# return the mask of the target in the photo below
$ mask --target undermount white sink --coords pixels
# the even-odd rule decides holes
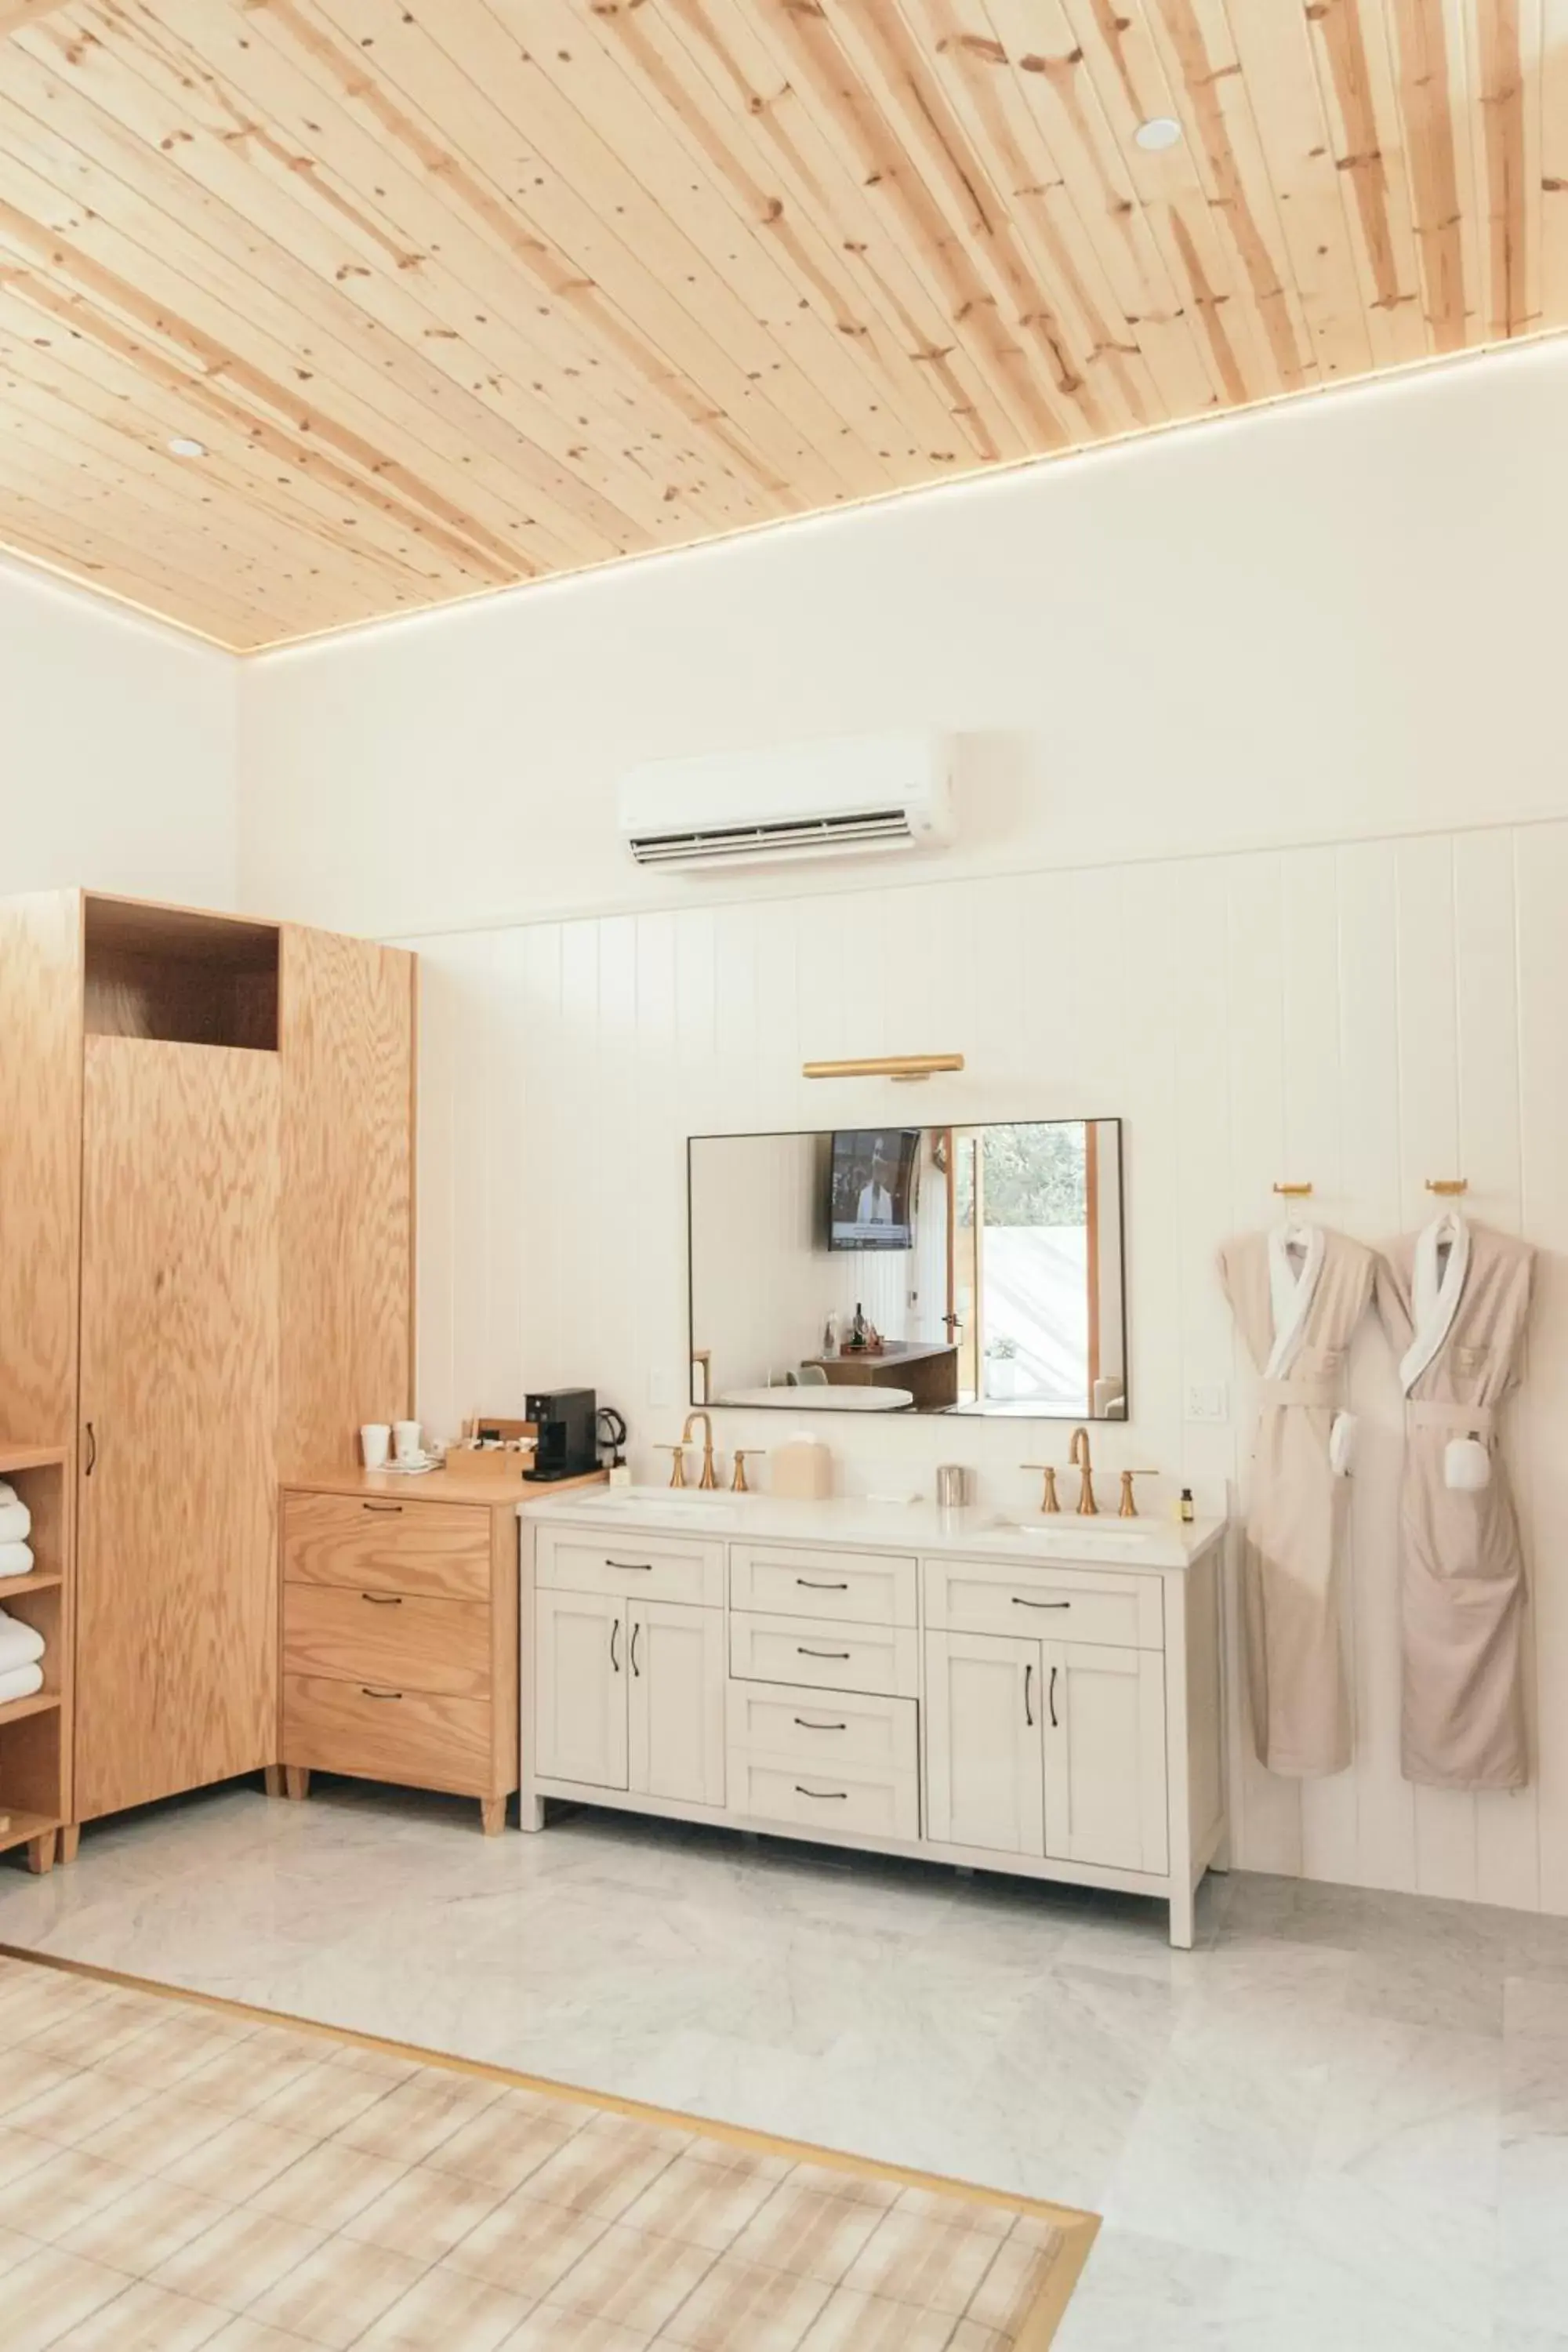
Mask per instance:
[[[1001,1523],[986,1539],[1020,1544],[1033,1550],[1081,1559],[1096,1553],[1139,1552],[1168,1549],[1169,1532],[1156,1522],[1064,1515],[1059,1518],[1046,1517],[1035,1522]]]
[[[730,1494],[722,1491],[645,1486],[584,1496],[563,1507],[589,1517],[631,1516],[646,1518],[656,1513],[658,1517],[698,1524],[724,1523],[737,1517]]]

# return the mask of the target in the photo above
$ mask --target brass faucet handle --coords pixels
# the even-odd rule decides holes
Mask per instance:
[[[735,1448],[733,1454],[733,1471],[731,1482],[731,1490],[738,1493],[751,1492],[745,1471],[745,1464],[747,1460],[765,1452],[764,1448]]]
[[[684,1488],[687,1483],[685,1472],[685,1448],[683,1444],[662,1444],[656,1446],[654,1450],[668,1451],[672,1454],[672,1466],[669,1486],[673,1488]]]
[[[1039,1471],[1043,1476],[1043,1486],[1040,1511],[1042,1515],[1059,1514],[1060,1507],[1057,1486],[1057,1465],[1027,1462],[1019,1466],[1025,1469]]]
[[[1133,1492],[1133,1481],[1139,1476],[1149,1477],[1160,1475],[1157,1471],[1123,1469],[1121,1473],[1121,1489],[1119,1516],[1127,1519],[1139,1516]]]

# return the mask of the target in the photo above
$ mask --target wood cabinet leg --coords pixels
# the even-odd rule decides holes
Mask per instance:
[[[483,1832],[487,1837],[499,1835],[506,1826],[507,1799],[501,1796],[480,1800],[481,1821]]]
[[[270,1799],[281,1799],[284,1794],[284,1768],[279,1764],[268,1764],[264,1769],[265,1793]]]
[[[524,1795],[519,1798],[519,1828],[526,1833],[536,1833],[542,1831],[545,1824],[545,1801],[542,1797]]]
[[[53,1869],[57,1852],[57,1831],[51,1829],[28,1841],[26,1851],[29,1869],[36,1874],[47,1874]]]
[[[286,1795],[292,1801],[303,1801],[308,1798],[310,1776],[310,1768],[283,1767]]]
[[[59,1859],[63,1864],[74,1864],[78,1854],[80,1834],[80,1824],[68,1824],[59,1831]]]

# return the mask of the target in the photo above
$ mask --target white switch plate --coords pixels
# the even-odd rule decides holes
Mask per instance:
[[[1185,1419],[1188,1423],[1224,1423],[1229,1420],[1227,1388],[1225,1383],[1193,1382],[1188,1384],[1186,1394]]]

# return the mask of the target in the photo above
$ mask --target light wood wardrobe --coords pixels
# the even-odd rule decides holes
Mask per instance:
[[[63,1816],[71,1825],[279,1761],[278,1481],[353,1461],[358,1424],[411,1410],[415,960],[405,952],[315,931],[71,891],[0,903],[0,1441],[64,1444],[76,1495],[73,1772]]]

